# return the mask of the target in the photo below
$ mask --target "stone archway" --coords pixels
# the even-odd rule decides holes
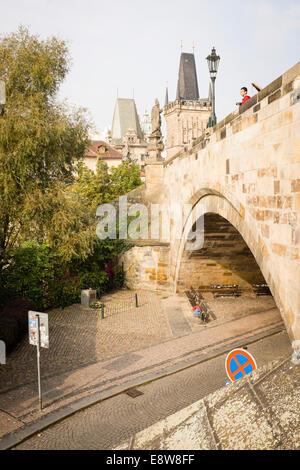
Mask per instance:
[[[253,292],[253,284],[263,284],[266,282],[254,257],[240,234],[233,226],[233,225],[220,215],[212,213],[206,213],[204,216],[204,244],[199,249],[193,250],[184,250],[182,255],[178,277],[177,286],[178,293],[188,290],[191,286],[201,290],[210,290],[212,285],[238,285],[239,290]]]
[[[293,340],[293,332],[285,313],[283,299],[281,299],[279,286],[275,284],[273,276],[268,262],[269,258],[269,254],[266,247],[250,225],[250,220],[245,219],[245,215],[239,206],[238,202],[231,203],[228,199],[215,192],[212,194],[202,190],[197,193],[201,195],[196,203],[194,195],[193,200],[193,208],[188,218],[185,223],[182,239],[171,243],[170,258],[172,261],[170,268],[170,275],[173,282],[174,290],[178,291],[178,282],[182,258],[188,233],[189,233],[196,218],[209,213],[217,214],[227,220],[239,233],[250,250],[262,274],[270,289],[276,304],[279,309],[288,332]]]

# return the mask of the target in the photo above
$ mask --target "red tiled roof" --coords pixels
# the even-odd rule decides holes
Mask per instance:
[[[90,147],[86,149],[85,153],[85,157],[94,158],[98,158],[100,155],[104,160],[109,159],[116,159],[121,160],[122,158],[122,153],[117,150],[112,146],[104,141],[96,140],[91,141],[92,145]],[[103,153],[102,154],[99,150],[100,146],[105,148],[105,152]]]

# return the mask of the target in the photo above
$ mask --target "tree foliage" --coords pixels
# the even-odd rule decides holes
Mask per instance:
[[[70,109],[65,103],[57,103],[57,92],[69,69],[70,61],[66,43],[53,37],[45,40],[30,34],[27,28],[20,27],[17,32],[0,38],[0,78],[5,81],[7,101],[3,112],[0,116],[0,308],[7,300],[19,297],[25,297],[34,301],[38,308],[44,309],[55,306],[64,305],[80,301],[80,289],[94,287],[103,292],[111,286],[121,287],[125,275],[117,266],[118,255],[128,247],[121,240],[97,240],[96,235],[96,220],[95,209],[99,204],[112,201],[141,184],[139,167],[133,164],[125,163],[108,171],[107,165],[99,159],[96,174],[87,169],[81,161],[88,143],[88,134],[90,126],[82,109]],[[114,268],[113,279],[106,273],[107,263],[112,264]]]
[[[22,240],[35,240],[40,244],[44,243],[51,246],[64,263],[69,261],[78,258],[83,259],[87,257],[93,250],[95,242],[96,224],[96,218],[94,213],[87,201],[80,197],[72,184],[57,183],[48,190],[43,191],[39,187],[29,194],[25,201],[23,214],[24,228],[22,232]]]
[[[95,208],[100,204],[110,202],[134,189],[142,183],[140,176],[140,167],[134,163],[127,162],[123,162],[116,167],[112,167],[109,171],[107,165],[100,157],[97,162],[96,173],[89,169],[83,163],[79,168],[78,176],[75,182],[76,191],[83,197]]]
[[[22,241],[22,235],[30,229],[30,225],[39,226],[46,233],[49,228],[49,220],[45,223],[45,218],[41,217],[41,213],[33,198],[38,195],[39,204],[43,207],[51,198],[50,192],[53,191],[53,202],[59,207],[58,186],[62,192],[61,184],[72,183],[76,163],[83,155],[88,142],[88,133],[89,125],[82,109],[70,110],[65,103],[60,105],[56,100],[57,92],[69,69],[70,60],[65,42],[54,38],[43,40],[29,33],[28,29],[20,27],[17,32],[3,37],[0,41],[0,78],[5,81],[7,102],[0,120],[0,267],[8,251]],[[71,196],[65,196],[56,213],[61,213],[64,207],[69,209],[71,204],[63,205]],[[30,219],[25,215],[30,213]],[[72,193],[73,201],[76,196]]]

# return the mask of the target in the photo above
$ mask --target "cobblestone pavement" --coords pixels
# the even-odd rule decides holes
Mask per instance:
[[[114,447],[119,450],[135,449],[194,450],[300,450],[300,412],[299,408],[300,394],[300,366],[293,365],[289,357],[274,361],[234,383],[215,392],[142,431],[133,435],[119,446]]]
[[[49,323],[50,349],[41,349],[41,372],[43,377],[73,369],[88,364],[156,344],[172,338],[171,331],[165,313],[161,307],[159,298],[155,293],[146,291],[139,291],[139,308],[136,308],[134,291],[122,290],[102,298],[105,305],[105,319],[101,321],[101,314],[93,309],[85,308],[78,304],[61,309],[55,309],[49,312]],[[27,336],[8,357],[6,366],[0,368],[0,392],[36,379],[36,348],[29,345]]]
[[[144,385],[137,388],[143,394],[133,399],[125,393],[120,394],[79,412],[72,416],[52,426],[22,443],[15,448],[20,449],[108,449],[117,448],[120,442],[126,441],[123,447],[128,448],[128,441],[132,435],[189,406],[219,389],[221,395],[226,378],[224,364],[225,355],[223,355]],[[256,359],[259,370],[270,361],[286,355],[290,356],[291,347],[286,332],[282,332],[256,342],[248,346],[248,351],[252,353]],[[291,396],[288,389],[287,401]],[[272,382],[276,384],[280,376]],[[157,426],[153,425],[157,435]],[[152,440],[152,448],[156,448]],[[203,431],[197,433],[202,436]],[[279,389],[277,385],[276,394]]]
[[[222,297],[214,298],[212,292],[202,292],[202,295],[206,303],[215,316],[215,320],[210,319],[210,325],[216,325],[224,323],[253,313],[261,312],[276,308],[276,305],[272,296],[264,296],[258,297],[251,291],[244,292],[240,298]],[[198,331],[206,327],[205,325],[196,318],[191,315],[191,307],[190,303],[185,295],[180,296],[176,295],[172,296],[171,295],[162,302],[166,304],[174,303],[180,306],[186,321],[192,331]]]
[[[7,365],[0,367],[0,436],[25,426],[80,400],[89,399],[103,399],[103,394],[116,393],[117,388],[148,380],[149,376],[154,377],[192,364],[231,346],[235,340],[245,344],[250,337],[262,336],[284,328],[279,311],[270,304],[263,307],[260,299],[256,304],[256,313],[254,307],[249,315],[243,305],[242,298],[236,300],[240,305],[238,318],[225,318],[221,321],[217,310],[216,320],[204,325],[194,318],[185,297],[145,291],[139,291],[139,308],[135,307],[134,292],[125,290],[108,296],[104,299],[107,318],[101,320],[99,315],[91,309],[85,309],[80,306],[72,306],[63,311],[59,309],[49,312],[50,328],[50,350],[43,349],[41,358],[43,399],[44,408],[41,414],[37,411],[36,352],[34,347],[29,345],[26,337],[15,352],[8,357]]]

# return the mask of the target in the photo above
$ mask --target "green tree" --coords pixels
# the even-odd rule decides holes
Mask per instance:
[[[60,258],[62,262],[69,262],[76,259],[84,259],[93,251],[95,242],[96,232],[96,218],[95,213],[89,203],[78,194],[72,184],[57,183],[48,190],[35,189],[32,193],[27,196],[23,209],[23,222],[22,240],[34,240],[42,244],[46,244],[50,246]]]
[[[119,166],[111,168],[111,190],[113,194],[113,198],[116,198],[120,195],[126,194],[137,187],[142,184],[140,176],[140,167],[134,163],[127,162],[123,162]]]
[[[5,36],[0,39],[0,78],[5,81],[7,100],[4,112],[0,117],[0,269],[4,263],[8,253],[19,245],[27,232],[39,226],[38,234],[44,233],[44,240],[59,244],[63,240],[67,232],[71,234],[72,229],[79,231],[86,226],[87,208],[81,206],[77,195],[73,192],[68,191],[68,184],[73,181],[77,163],[83,157],[85,149],[88,144],[88,134],[89,126],[83,110],[70,110],[66,104],[57,102],[57,92],[69,69],[70,60],[65,42],[53,37],[45,40],[30,34],[27,28],[20,27],[16,33]],[[76,241],[69,236],[69,251],[79,253],[82,240],[84,253],[91,240],[86,241],[84,236],[75,235]],[[56,238],[57,228],[48,217],[55,215],[62,223],[60,239]],[[77,208],[75,226],[72,218],[76,212],[71,208],[74,201]],[[74,240],[75,246],[74,250],[72,244]],[[61,201],[58,197],[63,194]]]
[[[0,296],[0,305],[6,303],[8,299],[19,298],[26,298],[31,300],[40,308],[46,308],[54,302],[51,296],[51,287],[55,285],[57,279],[61,279],[63,272],[62,266],[59,258],[48,245],[44,244],[39,245],[32,241],[25,241],[21,246],[16,249],[10,261],[10,263],[2,273],[2,279],[4,279],[4,288]]]
[[[80,167],[79,166],[78,176],[75,182],[75,188],[78,193],[88,201],[94,209],[100,204],[106,203],[116,200],[120,195],[124,195],[139,186],[142,182],[140,176],[140,169],[138,165],[128,162],[123,162],[116,167],[112,167],[109,171],[107,164],[99,157],[97,162],[96,173],[89,169],[82,163]]]

